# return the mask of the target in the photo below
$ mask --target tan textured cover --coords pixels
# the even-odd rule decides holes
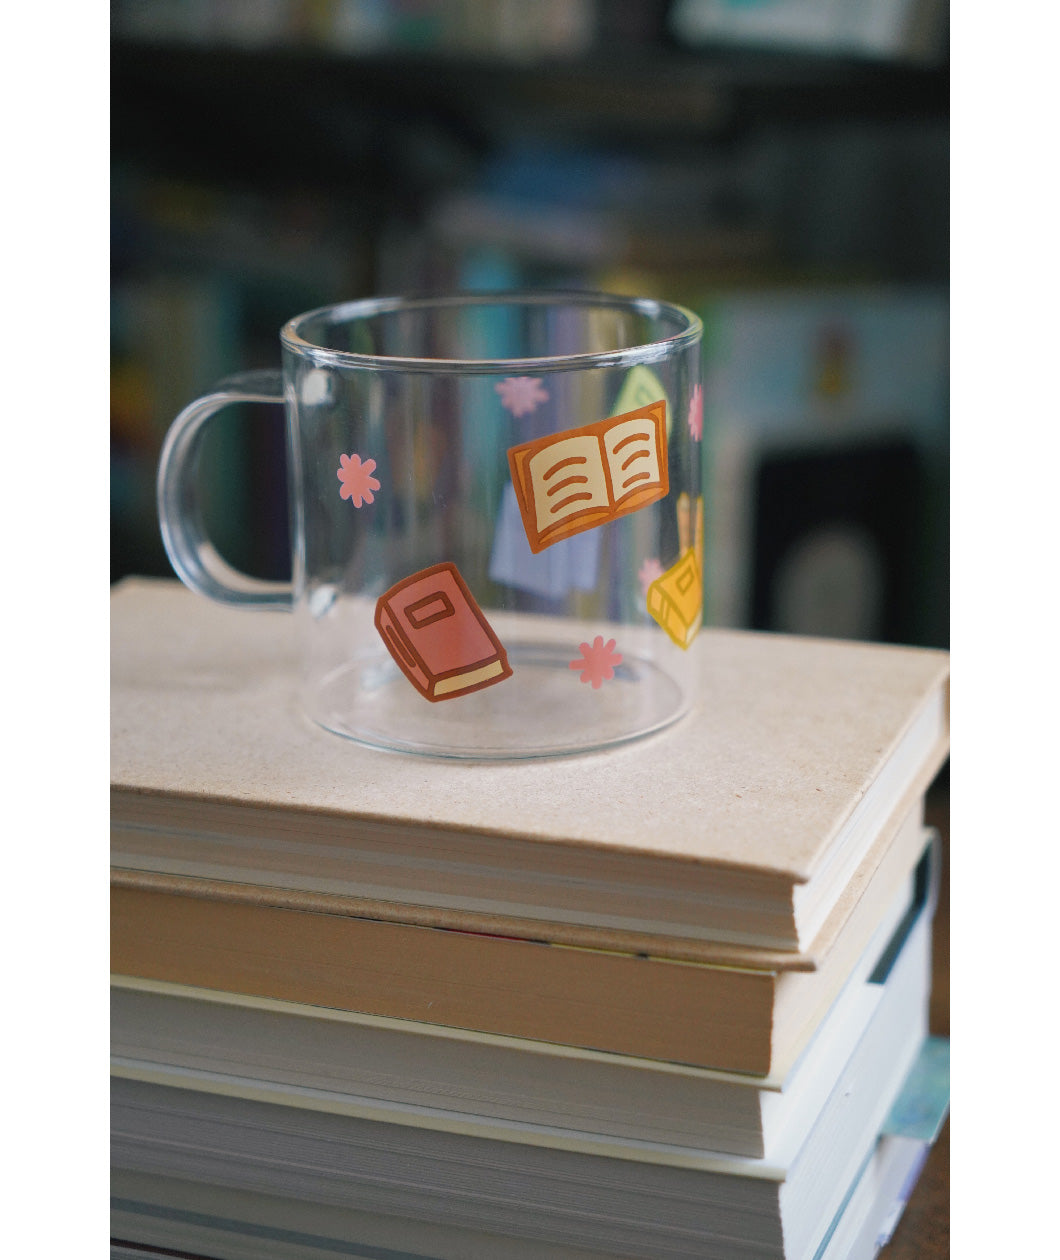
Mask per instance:
[[[594,873],[638,860],[646,877],[671,878],[673,861],[688,863],[681,880],[749,879],[771,898],[809,877],[918,709],[948,681],[948,655],[942,652],[705,629],[690,649],[700,654],[702,686],[695,712],[661,735],[596,754],[534,762],[462,763],[376,752],[319,729],[297,711],[294,627],[285,615],[219,607],[172,582],[136,579],[118,585],[112,597],[112,793],[114,818],[130,822],[179,814],[181,827],[191,819],[259,810],[278,828],[320,827],[322,843],[343,845],[345,836],[373,827],[399,844],[402,833],[431,834],[439,844],[468,835],[503,857],[505,845],[531,866],[561,850],[572,871],[590,861]],[[567,942],[607,945],[606,934],[567,927]],[[507,920],[449,916],[448,924],[499,929]],[[913,789],[922,793],[946,753],[940,746]],[[692,944],[688,957],[743,958],[721,946],[705,955]],[[844,898],[847,908],[872,872],[869,863]],[[892,836],[911,803],[908,796],[888,826]],[[366,901],[361,913],[380,913]]]
[[[217,606],[173,583],[136,580],[121,584],[112,598],[112,786],[136,790],[193,794],[280,807],[429,824],[729,864],[806,879],[909,721],[914,709],[947,680],[949,659],[945,652],[704,629],[691,650],[702,653],[705,676],[695,714],[660,735],[596,754],[538,762],[458,763],[373,751],[315,728],[295,710],[294,627],[282,614],[244,612]]]

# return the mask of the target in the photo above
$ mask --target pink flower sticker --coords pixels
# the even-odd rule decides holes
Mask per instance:
[[[359,509],[364,503],[371,504],[374,500],[374,491],[380,490],[380,483],[372,474],[376,467],[376,461],[372,459],[362,460],[358,454],[347,455],[343,454],[340,458],[340,467],[336,472],[341,483],[340,498],[351,499],[354,507]]]
[[[614,678],[614,667],[622,662],[622,655],[613,651],[617,643],[613,638],[605,644],[602,636],[596,636],[591,646],[584,641],[580,646],[581,657],[569,662],[569,668],[582,670],[580,681],[584,683],[591,683],[593,689],[598,689],[604,681]]]
[[[701,384],[694,387],[691,395],[687,421],[689,430],[693,439],[699,442],[702,438],[703,420],[703,396]]]
[[[540,378],[522,377],[510,377],[496,384],[495,389],[501,398],[502,404],[516,418],[533,413],[539,405],[549,399],[549,394],[543,387]]]
[[[648,589],[655,580],[662,575],[664,571],[660,562],[657,558],[652,557],[644,560],[638,572],[638,578],[643,593],[646,599]]]

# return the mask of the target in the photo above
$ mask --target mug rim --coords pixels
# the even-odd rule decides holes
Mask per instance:
[[[656,363],[700,341],[703,321],[692,310],[675,302],[590,290],[539,290],[467,291],[435,295],[426,294],[363,298],[318,307],[288,319],[279,333],[283,347],[319,366],[356,367],[367,370],[398,370],[406,372],[458,373],[541,372]],[[665,316],[686,326],[675,334],[611,351],[591,351],[519,358],[451,359],[377,354],[340,350],[317,344],[303,334],[305,323],[329,315],[344,323],[381,314],[429,308],[484,306],[501,305],[593,307],[631,312],[659,321]]]

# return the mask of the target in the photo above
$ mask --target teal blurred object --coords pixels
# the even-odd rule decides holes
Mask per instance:
[[[950,1096],[950,1038],[931,1036],[926,1039],[901,1092],[895,1102],[882,1130],[884,1134],[915,1139],[927,1144],[935,1143],[949,1112]]]

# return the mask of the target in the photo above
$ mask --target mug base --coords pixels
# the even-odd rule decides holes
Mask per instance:
[[[479,690],[433,702],[421,695],[387,655],[349,662],[321,679],[305,698],[310,716],[327,730],[375,748],[444,758],[485,760],[555,757],[595,751],[660,731],[688,712],[689,699],[684,688],[653,660],[625,656],[610,677],[595,687],[571,666],[569,649],[546,643],[512,644],[507,652],[512,675]]]

